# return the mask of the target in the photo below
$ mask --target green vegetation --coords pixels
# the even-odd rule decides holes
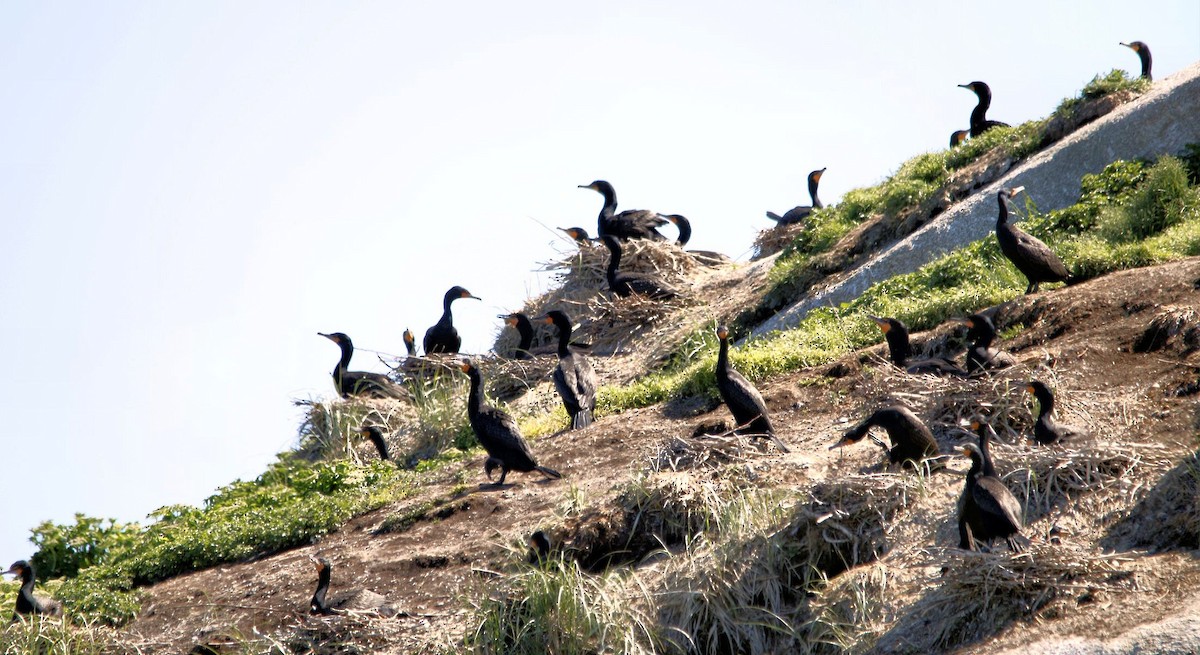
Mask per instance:
[[[117,638],[110,630],[100,626],[94,626],[85,622],[73,624],[54,619],[43,619],[34,617],[16,621],[0,630],[0,653],[9,654],[70,655],[100,655],[104,653],[122,652],[116,644]]]
[[[103,527],[102,521],[80,516],[72,527],[45,523],[34,532],[34,541],[43,546],[37,557],[62,563],[63,571],[75,565],[79,575],[66,579],[56,593],[72,615],[118,626],[135,616],[140,603],[136,587],[189,571],[300,545],[332,530],[351,517],[393,501],[413,491],[415,476],[382,462],[360,467],[346,460],[312,464],[292,456],[284,456],[254,481],[239,481],[220,489],[199,508],[179,505],[161,508],[151,516],[158,521],[143,529],[135,525]]]
[[[1140,95],[1150,88],[1151,82],[1140,77],[1130,77],[1124,70],[1113,70],[1105,76],[1097,75],[1083,88],[1078,97],[1063,100],[1053,114],[1056,117],[1069,117],[1083,102],[1122,92],[1129,92]]]
[[[840,307],[815,309],[794,329],[749,341],[730,355],[736,368],[753,380],[828,362],[852,350],[880,342],[883,337],[864,314],[879,314],[897,317],[916,330],[928,329],[953,316],[962,316],[1020,295],[1026,281],[1003,257],[992,235],[908,273],[874,285],[856,299]],[[1200,189],[1187,185],[1187,166],[1177,158],[1167,156],[1152,166],[1137,162],[1115,161],[1098,174],[1084,177],[1078,204],[1042,215],[1027,201],[1028,217],[1021,226],[1059,252],[1070,269],[1084,277],[1200,254]],[[715,346],[696,351],[689,364],[681,360],[624,388],[603,387],[598,394],[599,407],[607,414],[690,395],[715,396]]]

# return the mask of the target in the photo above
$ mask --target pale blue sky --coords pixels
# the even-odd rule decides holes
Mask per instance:
[[[695,227],[694,247],[745,256],[757,231],[771,225],[763,214],[807,203],[803,176],[826,166],[821,195],[829,203],[851,188],[876,182],[912,154],[944,147],[951,130],[965,128],[975,98],[955,85],[984,79],[996,94],[989,116],[1015,124],[1045,115],[1095,75],[1116,68],[1137,72],[1137,57],[1117,42],[1139,39],[1151,44],[1159,78],[1200,59],[1200,6],[1194,0],[1140,3],[990,3],[613,2],[569,3],[14,2],[0,1],[0,206],[5,248],[0,264],[1,335],[8,374],[0,384],[6,473],[1,478],[0,562],[29,556],[28,529],[43,519],[69,520],[75,511],[135,521],[162,504],[199,502],[219,485],[258,474],[275,453],[292,445],[300,416],[291,399],[329,396],[337,349],[315,332],[344,331],[361,347],[400,353],[405,326],[420,336],[438,317],[442,292],[460,283],[485,301],[456,303],[456,321],[469,352],[485,350],[499,326],[495,315],[545,287],[532,270],[565,246],[543,227],[579,225],[594,231],[600,196],[575,187],[601,177],[614,183],[622,206],[686,214]],[[382,370],[365,352],[356,367]]]

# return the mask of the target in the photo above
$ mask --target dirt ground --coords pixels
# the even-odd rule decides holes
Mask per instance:
[[[1090,553],[1116,553],[1136,583],[1096,598],[1060,603],[954,650],[979,654],[1074,636],[1105,640],[1169,616],[1165,608],[1198,607],[1199,552],[1176,548],[1158,552],[1138,541],[1158,518],[1137,513],[1167,474],[1196,449],[1199,430],[1200,344],[1192,343],[1200,299],[1200,258],[1110,275],[1076,286],[1025,296],[994,309],[1000,329],[1023,325],[1016,337],[998,344],[1018,356],[1020,365],[983,380],[948,384],[925,376],[908,376],[888,367],[878,345],[829,365],[769,380],[760,386],[789,455],[765,447],[750,459],[761,484],[803,493],[816,482],[847,473],[882,470],[882,452],[870,442],[829,450],[848,425],[885,401],[904,401],[929,422],[945,453],[968,437],[955,419],[962,406],[944,400],[956,394],[978,394],[986,411],[1012,411],[1015,426],[1028,425],[1034,405],[1017,388],[1030,377],[1051,381],[1060,394],[1059,420],[1091,427],[1096,444],[1137,444],[1140,462],[1132,474],[1103,492],[1071,499],[1027,522],[1026,533],[1035,543],[1053,539]],[[587,429],[537,439],[532,445],[541,462],[562,472],[562,481],[543,480],[539,474],[513,474],[504,488],[483,487],[482,456],[439,470],[417,496],[356,518],[312,544],[252,561],[219,566],[170,579],[149,587],[142,615],[123,631],[130,645],[146,653],[178,653],[243,638],[278,644],[328,641],[344,634],[383,653],[453,652],[469,626],[472,610],[498,572],[515,570],[526,559],[525,539],[536,529],[556,529],[577,504],[601,505],[642,472],[669,440],[690,438],[700,424],[729,420],[726,408],[676,402],[602,418]],[[938,577],[930,568],[930,553],[957,545],[954,505],[962,488],[962,474],[932,475],[917,517],[891,535],[894,547],[875,564],[889,569],[899,600],[877,652],[921,652],[917,609]],[[309,555],[325,556],[334,563],[332,597],[367,588],[385,597],[402,615],[387,619],[364,615],[310,617],[306,612],[316,579]],[[664,329],[664,343],[705,319],[726,319],[762,286],[766,267],[733,266],[706,273],[723,295],[719,306],[695,305]],[[1036,454],[1032,441],[1002,431],[996,454],[1001,472]],[[624,381],[660,353],[643,350],[621,355],[596,367]],[[432,502],[434,507],[405,531],[377,534],[384,521]],[[913,340],[929,344],[952,343],[963,328],[946,324]],[[1145,339],[1147,328],[1182,324],[1168,339]],[[479,485],[454,494],[460,476]],[[744,288],[729,281],[748,275],[757,280]],[[950,465],[965,471],[964,459]],[[734,297],[732,288],[750,289]]]

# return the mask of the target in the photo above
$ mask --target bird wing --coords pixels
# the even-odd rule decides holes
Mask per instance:
[[[653,299],[664,300],[674,298],[678,296],[678,292],[671,287],[650,278],[626,273],[622,275],[623,280],[625,281],[631,292],[643,296]]]
[[[647,210],[626,210],[610,218],[608,222],[608,232],[622,238],[644,238],[656,240],[666,240],[666,237],[657,231],[657,227],[665,225],[669,222],[658,214]]]
[[[784,214],[779,222],[782,224],[791,224],[800,222],[811,215],[813,210],[812,206],[796,206]]]
[[[1005,484],[998,477],[980,475],[976,480],[972,496],[979,509],[986,514],[999,520],[1005,521],[1009,525],[1001,526],[1013,531],[1019,531],[1021,527],[1020,515],[1022,507]]]
[[[536,466],[536,461],[527,443],[521,435],[517,424],[508,414],[493,407],[484,407],[480,413],[477,428],[477,437],[490,455],[499,459],[509,468],[520,470],[529,470]]]
[[[1028,270],[1046,276],[1054,275],[1065,278],[1070,276],[1069,272],[1059,257],[1042,241],[1015,227],[1010,226],[1013,235],[1017,246],[1022,252],[1021,257]],[[1014,261],[1024,273],[1025,269]]]
[[[718,385],[719,391],[739,426],[749,424],[760,420],[764,422],[768,432],[773,432],[770,423],[764,399],[758,390],[738,372],[730,369],[727,383]]]

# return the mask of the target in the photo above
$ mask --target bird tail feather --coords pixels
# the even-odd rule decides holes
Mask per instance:
[[[572,419],[572,429],[582,429],[592,424],[593,420],[593,416],[591,410],[582,410],[575,414]]]
[[[770,219],[779,222],[783,220],[782,216],[779,215],[773,212],[767,211],[766,216]]]
[[[548,467],[542,466],[537,466],[536,470],[550,477],[557,479],[561,479],[562,475],[557,471]]]

